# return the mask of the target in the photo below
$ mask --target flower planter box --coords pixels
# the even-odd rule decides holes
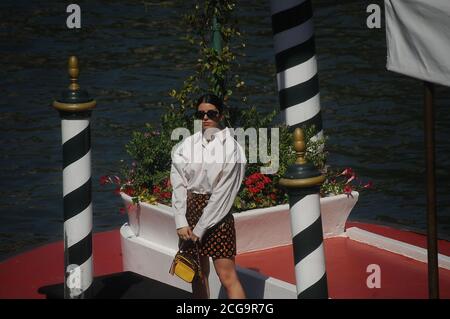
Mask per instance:
[[[291,230],[288,204],[266,208],[253,209],[234,214],[237,237],[237,252],[241,253],[287,245],[291,244]],[[169,248],[177,249],[178,243],[173,215],[171,207],[162,204],[152,205],[145,203],[134,205],[128,195],[121,193],[128,215],[129,223],[134,235],[158,245]],[[343,234],[345,230],[345,224],[350,213],[358,200],[359,192],[352,192],[352,197],[343,194],[320,199],[323,230],[325,238],[338,236]]]

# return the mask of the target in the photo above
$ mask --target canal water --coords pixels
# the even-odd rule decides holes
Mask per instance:
[[[99,186],[99,176],[118,172],[120,160],[129,161],[124,146],[130,139],[133,131],[141,129],[147,122],[157,124],[164,105],[173,102],[167,93],[174,88],[180,88],[184,79],[192,74],[197,52],[184,41],[185,29],[181,16],[193,5],[190,1],[78,1],[82,11],[82,30],[78,32],[66,29],[66,4],[60,1],[44,1],[3,0],[0,4],[0,89],[0,128],[1,136],[0,177],[2,193],[0,200],[0,260],[43,243],[62,239],[62,161],[60,119],[50,104],[68,84],[66,66],[68,55],[77,54],[81,67],[80,83],[98,102],[92,117],[92,151],[94,231],[102,231],[119,227],[128,219],[118,211],[122,203],[110,188]],[[381,29],[366,28],[366,5],[382,1],[345,1],[314,0],[315,24],[324,131],[329,137],[329,164],[353,168],[362,179],[374,181],[375,189],[362,194],[349,219],[392,224],[397,227],[412,228],[422,232],[426,230],[426,197],[423,125],[423,87],[422,82],[386,71],[386,46],[383,20]],[[237,14],[246,45],[246,56],[241,58],[241,75],[247,86],[244,92],[249,98],[249,103],[262,111],[269,111],[278,107],[269,1],[238,1]],[[436,91],[436,123],[437,181],[439,236],[448,238],[450,234],[450,114],[450,88],[438,87]]]

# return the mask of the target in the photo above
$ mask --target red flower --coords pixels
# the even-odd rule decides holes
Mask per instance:
[[[365,185],[362,187],[368,189],[373,187],[373,183],[374,182],[370,181]]]
[[[121,214],[125,214],[125,208],[123,207],[122,206],[119,210]]]
[[[275,193],[271,193],[270,196],[272,200],[276,200],[276,194]]]
[[[253,183],[259,180],[260,179],[262,174],[258,173],[254,173],[247,178]]]
[[[352,191],[352,187],[350,185],[346,185],[344,188],[344,193],[348,195],[349,193],[350,195]]]
[[[117,188],[114,193],[117,194],[121,193],[119,192],[121,191],[128,195],[129,196],[133,197],[135,193],[134,189],[130,187],[126,187],[121,190],[120,188]]]
[[[114,194],[119,195],[120,195],[120,187],[118,187],[114,190]]]
[[[352,168],[347,168],[339,175],[345,175],[347,177],[355,176],[357,175],[353,172]]]
[[[266,184],[271,182],[272,180],[268,177],[264,175],[263,178],[263,182],[266,183]]]
[[[265,185],[263,182],[257,182],[256,187],[260,190],[264,189]]]
[[[107,184],[109,179],[109,177],[105,175],[106,176],[101,176],[100,179],[100,184],[103,185]]]
[[[161,188],[157,185],[156,184],[153,188],[153,193],[160,193],[161,192]]]
[[[356,175],[352,175],[346,182],[345,184],[348,184],[349,183],[356,178]]]
[[[121,183],[121,181],[119,177],[117,176],[112,176],[112,178],[110,178],[110,181],[118,185],[122,184]]]

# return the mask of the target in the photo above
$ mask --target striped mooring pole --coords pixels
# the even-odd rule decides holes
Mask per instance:
[[[68,70],[71,82],[68,89],[64,90],[59,100],[53,101],[53,107],[58,110],[61,118],[63,158],[63,195],[64,217],[64,265],[65,269],[64,292],[64,298],[71,299],[82,299],[92,297],[93,268],[92,247],[92,222],[93,216],[91,198],[91,172],[90,117],[92,109],[96,106],[96,101],[90,98],[87,92],[80,89],[78,82],[79,69],[78,60],[75,56],[70,56],[68,63]]]
[[[299,128],[294,129],[294,148],[297,154],[297,159],[294,165],[289,166],[284,176],[279,181],[280,186],[286,189],[288,193],[291,219],[291,225],[297,293],[298,299],[311,299],[328,298],[327,278],[326,273],[324,249],[323,244],[323,235],[320,206],[320,186],[326,178],[314,166],[305,160],[305,150],[306,148],[303,131]]]
[[[291,127],[308,126],[315,125],[317,132],[313,139],[323,136],[320,102],[319,85],[317,70],[317,62],[315,52],[315,47],[313,21],[313,12],[311,0],[271,0],[271,15],[274,44],[278,89],[280,106],[285,123]]]

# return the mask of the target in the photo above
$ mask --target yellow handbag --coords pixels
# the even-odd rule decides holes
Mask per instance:
[[[182,246],[175,256],[168,272],[172,275],[176,275],[183,280],[189,283],[193,282],[196,277],[201,277],[201,270],[199,254],[198,249],[198,245],[196,242],[196,254],[197,260],[190,254],[182,250],[184,243],[183,241]]]

